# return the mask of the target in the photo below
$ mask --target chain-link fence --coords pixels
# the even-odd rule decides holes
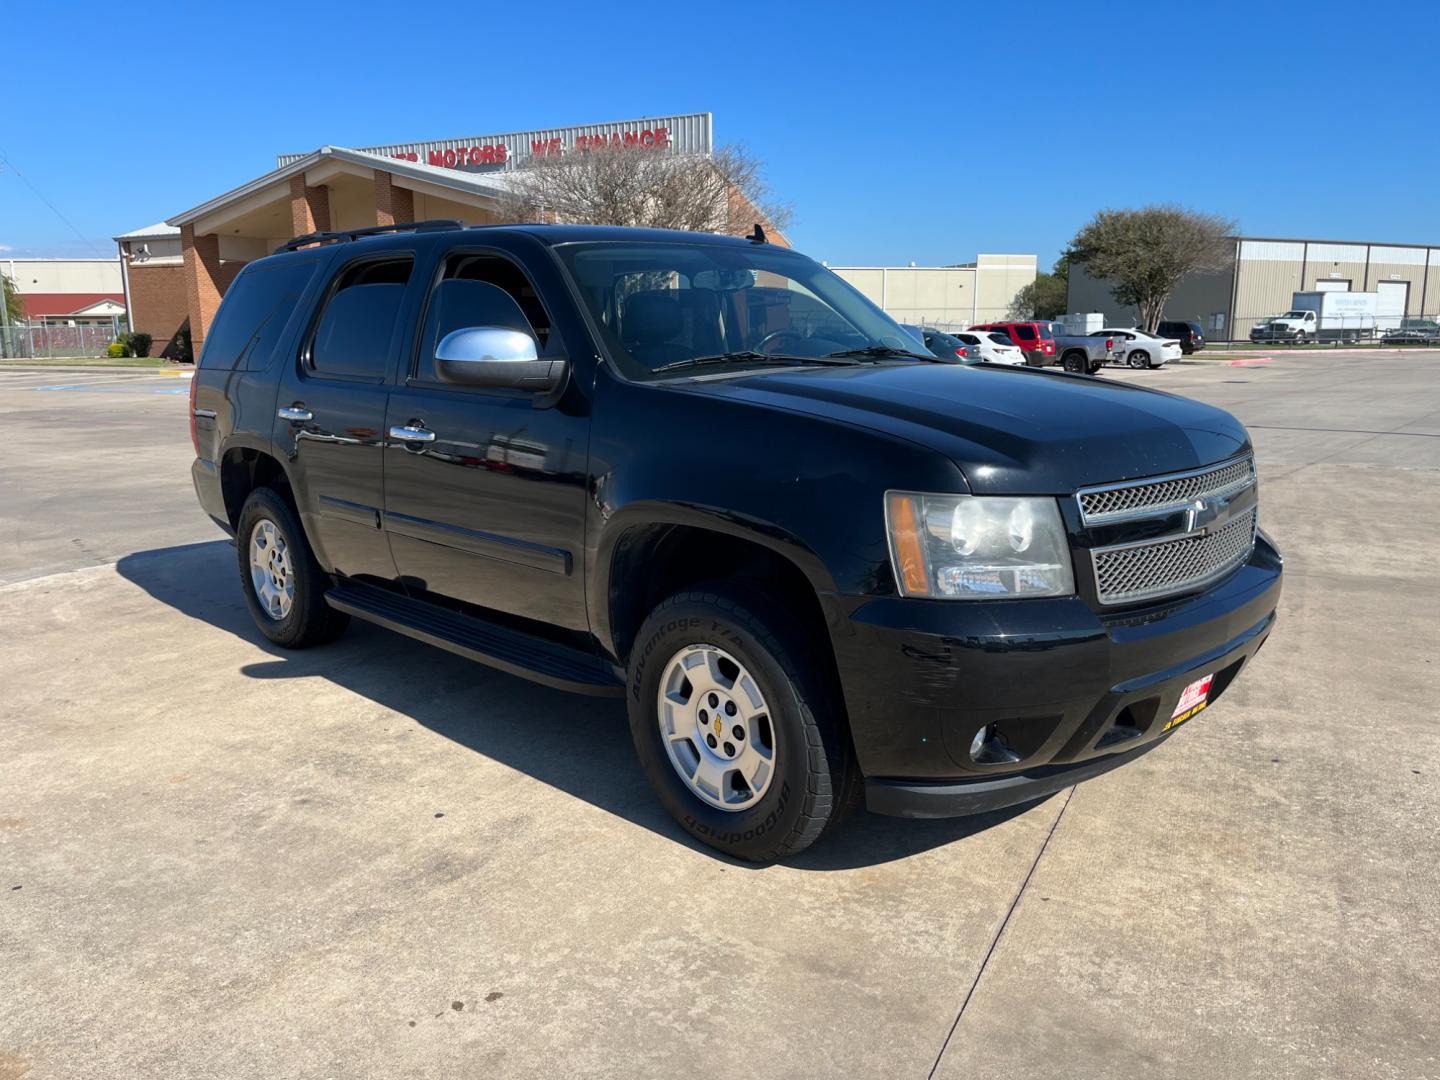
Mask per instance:
[[[110,325],[30,325],[12,324],[0,328],[0,358],[75,358],[104,356],[108,347],[116,338],[115,329]]]
[[[1309,315],[1299,311],[1295,316],[1272,312],[1265,315],[1237,316],[1228,331],[1206,327],[1206,340],[1274,344],[1382,345],[1399,344],[1440,345],[1440,315],[1409,316],[1362,314]]]

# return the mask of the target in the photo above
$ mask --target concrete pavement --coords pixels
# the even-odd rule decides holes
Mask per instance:
[[[157,377],[96,376],[95,389],[59,390],[0,371],[0,640],[0,1077],[658,1076],[742,1072],[751,1076],[1440,1077],[1440,838],[1440,730],[1431,716],[1439,689],[1440,356],[1406,356],[1106,373],[1217,402],[1252,424],[1262,468],[1262,522],[1286,551],[1287,581],[1280,628],[1225,699],[1141,761],[1027,809],[973,821],[901,822],[864,815],[789,865],[754,869],[690,844],[656,807],[633,760],[621,707],[539,688],[362,624],[328,648],[290,655],[262,643],[239,597],[233,550],[200,513],[190,491],[183,396],[155,393]]]

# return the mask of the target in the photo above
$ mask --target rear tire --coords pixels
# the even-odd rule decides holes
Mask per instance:
[[[1142,350],[1129,352],[1126,358],[1128,366],[1134,369],[1147,369],[1151,367],[1149,354]]]
[[[260,632],[273,643],[291,649],[305,648],[335,639],[348,626],[349,616],[330,607],[323,597],[330,581],[317,561],[288,499],[272,488],[262,487],[253,490],[242,507],[236,527],[238,566],[246,602]]]
[[[832,675],[813,656],[817,649],[798,622],[761,592],[735,583],[709,583],[675,595],[658,605],[642,625],[631,651],[627,699],[632,736],[642,767],[660,802],[681,827],[703,843],[732,857],[767,863],[805,850],[858,801],[861,783]]]
[[[1076,374],[1087,373],[1088,359],[1083,353],[1073,351],[1065,353],[1062,362],[1065,371]]]

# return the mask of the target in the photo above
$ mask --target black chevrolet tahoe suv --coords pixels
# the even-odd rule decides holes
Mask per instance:
[[[357,617],[555,688],[625,698],[637,757],[662,804],[691,835],[733,856],[763,862],[801,851],[862,798],[872,811],[917,818],[971,814],[1039,798],[1137,758],[1219,697],[1261,646],[1275,622],[1282,558],[1258,525],[1256,474],[1247,430],[1227,413],[1185,398],[1052,370],[939,363],[875,306],[817,262],[762,240],[633,228],[427,224],[308,236],[244,267],[220,305],[192,383],[193,482],[204,510],[235,539],[241,588],[262,634],[293,649],[331,640]]]

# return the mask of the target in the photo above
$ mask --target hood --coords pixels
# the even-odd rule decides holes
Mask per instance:
[[[951,459],[962,470],[972,491],[999,494],[1067,494],[1080,487],[1190,469],[1224,460],[1250,447],[1247,431],[1231,414],[1190,399],[1104,379],[1001,366],[919,364],[818,368],[675,385],[678,390],[739,400],[875,430],[931,448]]]

